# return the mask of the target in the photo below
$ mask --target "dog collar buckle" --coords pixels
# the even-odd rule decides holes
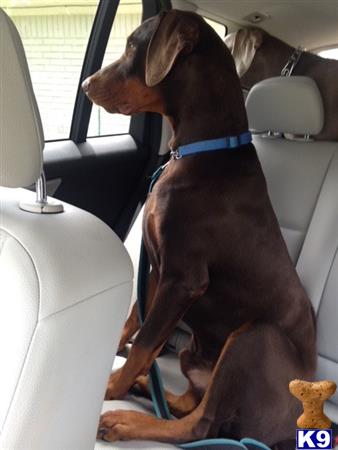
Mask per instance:
[[[179,146],[176,150],[171,150],[171,158],[177,160],[189,155],[213,151],[224,150],[232,150],[248,144],[252,141],[252,137],[250,132],[246,131],[237,136],[228,136],[220,138],[199,141]]]
[[[171,150],[170,154],[172,159],[177,160],[182,158],[182,154],[181,156],[177,148],[176,150],[175,150]]]

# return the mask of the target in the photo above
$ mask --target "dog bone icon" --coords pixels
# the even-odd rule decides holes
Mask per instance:
[[[326,429],[330,428],[332,423],[330,419],[324,414],[323,410],[324,402],[332,396],[335,392],[337,387],[335,382],[331,381],[327,381],[309,382],[301,380],[294,380],[290,382],[289,387],[290,392],[298,399],[302,402],[304,411],[297,421],[297,427],[304,429]]]

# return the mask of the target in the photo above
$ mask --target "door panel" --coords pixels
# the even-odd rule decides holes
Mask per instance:
[[[100,138],[93,138],[84,143],[77,145],[70,141],[65,141],[47,144],[44,153],[44,164],[47,181],[61,179],[61,182],[54,195],[58,199],[71,203],[92,213],[101,219],[114,229],[123,210],[129,202],[130,198],[137,187],[140,178],[143,174],[147,160],[146,152],[137,147],[135,140],[129,135],[123,135]]]

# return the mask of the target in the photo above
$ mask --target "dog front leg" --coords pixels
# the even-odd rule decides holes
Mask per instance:
[[[140,325],[138,315],[138,307],[137,303],[134,303],[132,310],[127,320],[122,333],[118,349],[119,352],[123,350],[129,341],[140,328]],[[158,283],[158,275],[156,271],[152,269],[149,275],[148,284],[148,289],[146,301],[146,314],[152,306],[153,300],[155,296]]]
[[[124,326],[120,340],[118,348],[118,352],[122,352],[130,340],[139,329],[140,327],[138,316],[137,308],[137,304],[135,303],[134,303],[130,314]]]
[[[111,375],[105,397],[107,399],[115,399],[123,397],[128,391],[134,383],[138,376],[147,374],[153,362],[159,353],[178,322],[194,302],[206,292],[209,281],[206,269],[202,276],[196,276],[197,283],[191,283],[183,277],[175,277],[160,279],[157,291],[152,306],[140,331],[136,338],[127,358],[125,365],[117,372]],[[202,275],[200,271],[196,273]]]

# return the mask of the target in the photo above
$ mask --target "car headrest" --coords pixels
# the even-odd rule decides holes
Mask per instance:
[[[317,135],[321,130],[324,123],[324,110],[321,95],[315,82],[311,78],[300,76],[293,76],[289,77],[277,77],[266,79],[253,86],[248,95],[246,101],[246,106],[250,130],[255,133],[260,133],[270,131],[274,132],[289,133],[299,135]]]
[[[33,90],[26,58],[20,37],[13,23],[0,7],[0,133],[0,186],[9,187],[24,187],[32,184],[39,178],[42,168],[42,153],[44,142],[41,120]]]

